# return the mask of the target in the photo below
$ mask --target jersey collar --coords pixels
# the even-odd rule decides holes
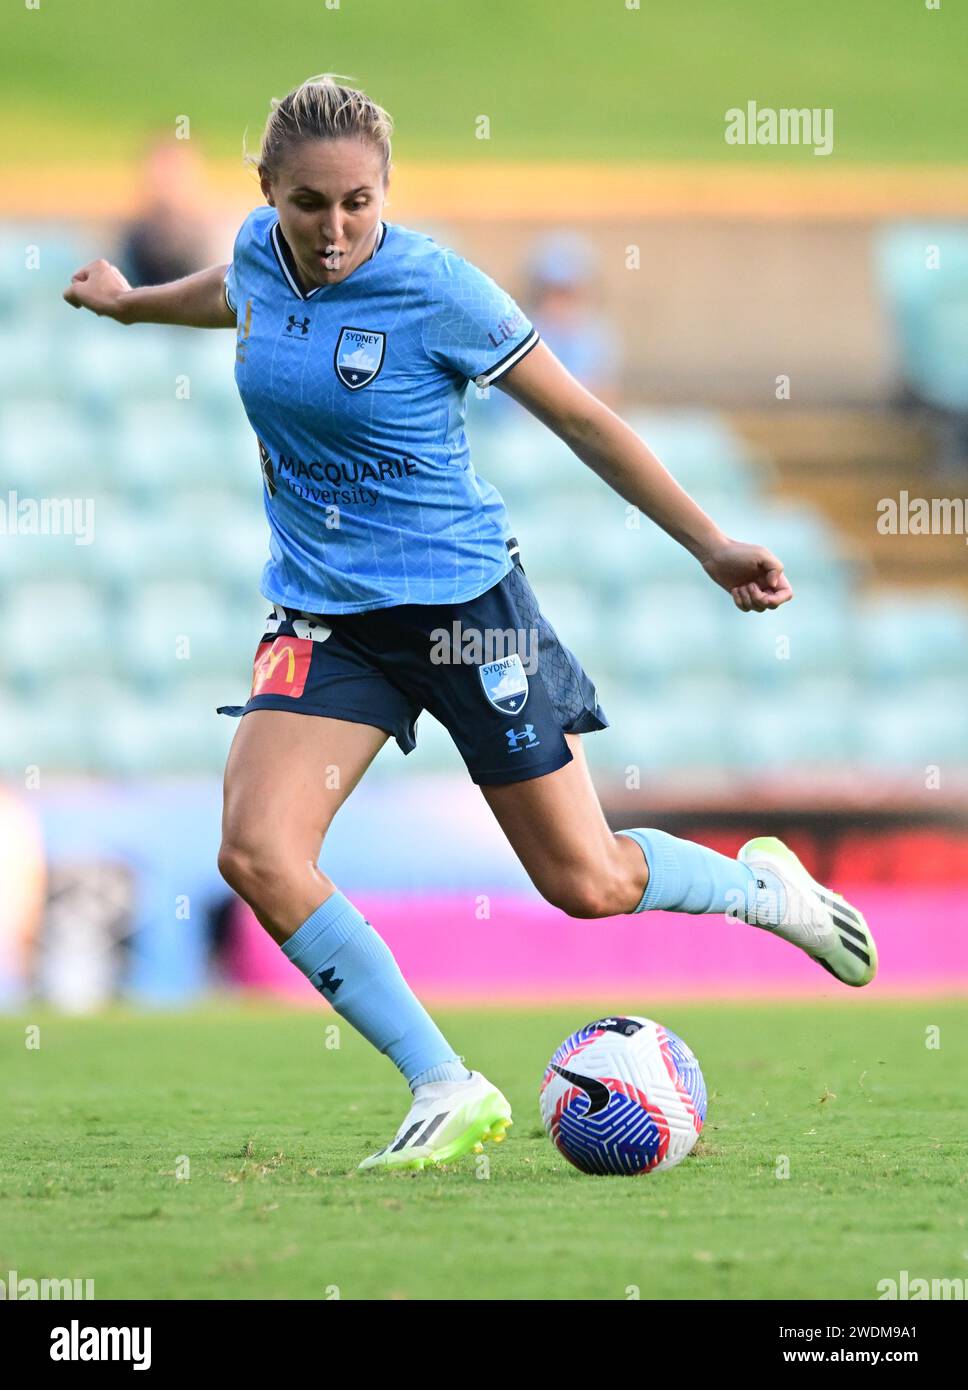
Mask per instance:
[[[317,286],[307,292],[303,290],[292,252],[283,235],[278,219],[270,230],[270,242],[282,275],[293,292],[302,300],[309,300],[322,290],[331,286]],[[382,247],[387,233],[387,223],[381,220],[379,236],[369,258],[362,265],[373,259]]]

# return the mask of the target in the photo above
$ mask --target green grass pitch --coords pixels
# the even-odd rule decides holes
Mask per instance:
[[[931,10],[920,0],[891,4],[881,0],[783,0],[782,6],[758,0],[694,0],[687,6],[623,0],[494,0],[481,10],[443,0],[373,0],[330,7],[321,0],[236,0],[231,9],[181,0],[45,0],[37,10],[20,3],[0,8],[0,103],[8,161],[20,165],[47,159],[87,162],[137,155],[148,134],[172,133],[176,117],[190,117],[192,139],[209,155],[238,158],[244,127],[255,145],[270,102],[309,75],[328,69],[354,78],[391,112],[398,124],[394,152],[401,165],[413,159],[500,160],[709,160],[770,166],[821,163],[809,148],[727,148],[723,139],[725,111],[754,99],[760,106],[833,109],[837,162],[952,162],[968,155],[962,92],[968,9],[953,0]],[[490,119],[490,139],[476,138],[476,121],[484,114]]]
[[[848,1000],[815,1003],[663,1005],[624,1000],[628,1011],[652,1013],[690,1042],[702,1063],[711,1098],[707,1124],[695,1154],[674,1170],[638,1178],[588,1178],[571,1169],[543,1135],[535,1096],[544,1064],[561,1039],[612,1000],[553,1010],[464,1011],[438,1015],[454,1045],[507,1091],[516,1119],[506,1144],[486,1147],[487,1167],[471,1155],[446,1169],[416,1174],[356,1174],[356,1162],[386,1141],[403,1117],[408,1092],[394,1068],[342,1024],[339,1049],[325,1046],[332,1013],[226,1000],[183,1014],[136,1014],[121,1010],[83,1020],[33,1013],[0,1023],[0,1091],[7,1099],[0,1143],[0,1276],[94,1278],[96,1298],[233,1299],[626,1299],[636,1287],[642,1298],[874,1298],[880,1278],[968,1276],[968,1101],[968,1006],[963,1002]],[[25,1046],[31,1024],[40,1025],[39,1049]],[[191,1163],[187,1181],[174,1176],[183,1156]]]

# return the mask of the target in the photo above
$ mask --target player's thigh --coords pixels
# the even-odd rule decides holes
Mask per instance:
[[[221,859],[311,859],[315,864],[328,826],[390,735],[383,729],[339,719],[271,709],[256,709],[243,716],[230,749],[224,775]]]
[[[546,899],[576,917],[595,917],[633,911],[644,888],[644,859],[638,846],[626,837],[616,837],[608,825],[588,769],[580,735],[565,734],[574,759],[553,773],[510,784],[482,785],[482,793],[533,883]]]

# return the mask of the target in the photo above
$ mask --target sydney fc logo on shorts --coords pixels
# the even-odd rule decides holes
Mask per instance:
[[[334,365],[337,376],[350,390],[358,390],[372,382],[381,370],[385,353],[386,338],[384,333],[344,326],[341,330],[334,354]]]
[[[527,676],[520,658],[516,653],[500,660],[478,667],[484,692],[491,705],[503,713],[516,714],[526,703],[529,689]]]

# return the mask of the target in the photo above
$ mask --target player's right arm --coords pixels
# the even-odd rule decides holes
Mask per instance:
[[[163,285],[132,288],[117,268],[104,259],[98,259],[75,272],[63,298],[75,308],[86,308],[99,315],[110,317],[123,324],[152,323],[208,328],[235,328],[238,320],[226,301],[224,279],[228,266],[214,266],[178,280]]]

